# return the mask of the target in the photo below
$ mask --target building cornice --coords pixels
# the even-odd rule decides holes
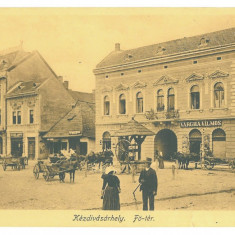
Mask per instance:
[[[39,94],[38,92],[28,92],[26,93],[21,93],[16,95],[6,96],[6,99],[20,98],[23,97],[31,96],[35,96]]]
[[[219,46],[211,48],[206,48],[189,51],[185,52],[168,55],[167,56],[155,57],[150,58],[136,61],[128,63],[111,66],[99,68],[94,69],[93,72],[95,75],[102,74],[110,72],[113,72],[125,70],[137,68],[148,66],[152,66],[154,65],[166,63],[189,59],[192,58],[205,56],[213,54],[223,53],[235,51],[235,43],[231,43],[233,44],[222,45],[224,46]]]

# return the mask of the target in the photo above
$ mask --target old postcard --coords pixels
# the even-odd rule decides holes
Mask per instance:
[[[235,9],[168,8],[55,8],[5,9],[1,8],[0,13],[3,19],[0,23],[1,32],[0,49],[0,226],[21,226],[122,227],[133,226],[137,227],[170,226],[235,226],[235,20]]]

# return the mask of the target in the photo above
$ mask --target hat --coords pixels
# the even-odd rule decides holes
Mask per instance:
[[[116,172],[116,171],[114,167],[112,166],[110,166],[105,169],[105,174],[108,174],[113,171],[115,174]]]
[[[150,163],[152,162],[152,158],[146,158],[146,161]]]

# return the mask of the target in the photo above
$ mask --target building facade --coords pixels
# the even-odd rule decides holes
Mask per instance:
[[[28,156],[30,159],[47,158],[52,149],[50,140],[49,143],[46,138],[42,138],[51,130],[51,128],[77,105],[78,100],[73,97],[68,89],[68,83],[63,81],[62,77],[57,76],[41,55],[37,51],[31,52],[25,52],[21,46],[0,52],[0,154],[5,156],[8,155]],[[65,147],[59,141],[55,140],[58,146],[53,149],[52,153],[58,152]],[[86,134],[83,138],[89,142]],[[66,147],[67,151],[71,146],[67,145]],[[82,137],[80,135],[79,142]],[[94,117],[93,122],[94,125]]]
[[[153,157],[156,151],[162,151],[164,156],[176,152],[188,152],[199,154],[206,149],[212,151],[214,156],[222,158],[230,158],[235,157],[235,28],[224,30],[197,36],[175,40],[129,50],[120,50],[120,44],[115,44],[115,50],[102,60],[93,71],[96,77],[96,149],[113,148],[118,140],[111,137],[112,132],[120,128],[122,124],[126,123],[134,116],[136,120],[155,133],[155,136],[148,136],[142,146],[142,158]]]

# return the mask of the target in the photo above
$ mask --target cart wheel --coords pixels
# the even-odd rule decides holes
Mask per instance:
[[[2,166],[4,171],[5,171],[7,166],[5,162],[3,162]]]
[[[230,162],[229,165],[230,170],[231,169],[235,169],[235,162]]]
[[[204,165],[204,166],[207,170],[211,170],[214,166],[214,163],[210,163],[209,161],[205,160]]]
[[[64,173],[59,173],[59,178],[61,182],[64,182],[65,177],[65,173],[63,172]]]
[[[39,166],[36,164],[34,167],[33,172],[35,179],[38,179],[39,177]]]
[[[47,171],[43,172],[43,176],[46,181],[50,180],[49,179],[49,173],[50,172]]]

